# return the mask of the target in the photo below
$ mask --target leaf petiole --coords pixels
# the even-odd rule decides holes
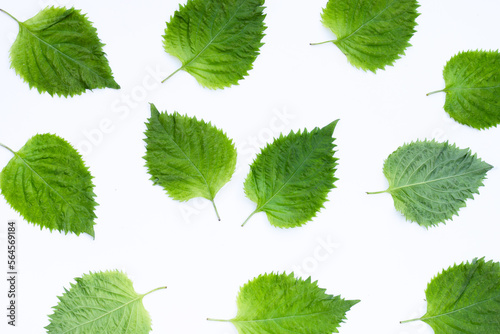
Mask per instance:
[[[167,289],[167,286],[161,286],[163,287],[159,287],[148,292],[142,295],[142,297],[146,296],[156,291],[160,290]]]
[[[387,190],[382,190],[384,191],[371,192],[367,192],[365,193],[371,195],[374,194],[379,194],[386,193],[389,191]]]
[[[244,227],[247,222],[249,221],[252,216],[258,212],[260,212],[259,208],[258,210],[257,208],[255,211],[251,213],[241,226],[242,227]]]
[[[211,321],[224,322],[231,322],[231,320],[227,320],[217,319],[207,318],[207,321]]]
[[[217,217],[218,221],[221,221],[220,215],[219,214],[214,200],[211,200],[212,203]]]
[[[0,146],[3,147],[8,150],[15,155],[16,153],[11,149],[7,146],[1,143],[0,142]],[[0,10],[1,12],[1,8]]]
[[[442,92],[446,92],[446,90],[444,89],[441,90],[433,91],[426,94],[426,96],[427,96],[438,93]]]
[[[178,72],[184,68],[184,66],[182,66],[176,70],[172,73],[166,78],[162,81],[160,82],[163,83],[169,79],[173,76]]]
[[[309,44],[313,46],[317,45],[320,45],[328,43],[333,43],[337,41],[338,40],[329,40],[327,41],[315,43],[311,43]]]
[[[400,321],[400,324],[408,323],[420,320],[423,318],[416,318],[414,319],[407,320],[403,321]]]
[[[2,9],[0,9],[0,11],[6,14],[16,21],[16,22],[20,23],[16,18],[6,11]]]

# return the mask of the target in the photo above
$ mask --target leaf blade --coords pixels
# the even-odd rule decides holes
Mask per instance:
[[[301,333],[308,334],[329,334],[336,331],[342,322],[346,319],[345,315],[353,305],[357,304],[359,300],[345,300],[340,297],[326,294],[324,289],[319,288],[316,282],[311,282],[311,278],[304,280],[294,277],[293,273],[289,275],[272,273],[259,276],[250,281],[241,288],[237,298],[238,313],[231,321],[240,334],[260,333],[267,334]]]
[[[88,89],[103,88],[107,87],[117,89],[121,88],[113,78],[108,62],[102,49],[104,45],[98,38],[96,29],[81,11],[73,8],[67,9],[63,7],[47,7],[32,18],[24,22],[17,21],[19,25],[19,33],[10,50],[11,66],[22,79],[29,84],[30,88],[34,87],[41,93],[46,92],[51,95],[66,96],[80,95]]]
[[[487,172],[493,167],[472,154],[469,149],[459,149],[454,145],[424,140],[404,145],[391,154],[384,163],[384,174],[389,183],[389,187],[385,192],[390,193],[393,198],[396,209],[402,213],[408,220],[416,222],[422,226],[428,227],[443,223],[454,215],[458,215],[458,210],[466,205],[465,200],[473,198],[473,194],[478,194],[478,188],[482,186]]]
[[[49,315],[50,323],[46,328],[49,333],[86,333],[90,334],[107,333],[136,333],[145,334],[151,331],[151,320],[149,314],[142,304],[143,296],[166,287],[158,288],[142,295],[136,293],[130,280],[124,273],[115,270],[85,274],[80,278],[76,278],[76,284],[71,283],[71,287],[62,296],[58,297],[59,301],[58,305],[54,307],[54,313]]]
[[[182,63],[181,67],[169,76],[166,80],[179,71],[183,70],[191,74],[202,86],[214,89],[224,88],[236,84],[247,75],[259,53],[265,31],[263,8],[264,0],[189,0],[185,6],[181,5],[167,24],[163,38],[165,51],[179,59]]]
[[[443,75],[445,82],[445,88],[441,91],[446,93],[446,98],[444,108],[447,113],[455,120],[460,123],[480,130],[496,126],[500,123],[500,81],[500,53],[497,51],[479,51],[471,51],[461,52],[451,58],[446,65],[443,71]]]
[[[33,136],[18,152],[13,152],[14,156],[4,168],[0,175],[0,188],[8,203],[28,221],[38,226],[67,233],[71,232],[76,234],[85,233],[95,237],[93,225],[96,217],[94,211],[97,204],[94,200],[95,194],[91,175],[78,152],[65,140],[55,135],[45,134]]]
[[[230,179],[235,170],[237,153],[233,142],[219,129],[206,122],[178,114],[160,113],[152,103],[151,106],[151,117],[148,121],[146,133],[146,154],[144,158],[152,180],[161,185],[170,197],[179,201],[185,201],[197,197],[204,197],[212,202],[217,215],[218,214],[214,201],[216,194]]]
[[[336,35],[337,39],[332,41],[346,56],[349,62],[357,68],[374,72],[379,69],[385,69],[386,65],[391,65],[405,53],[405,49],[411,46],[409,41],[415,32],[416,19],[420,14],[416,11],[419,6],[417,0],[379,0],[375,1],[329,0],[322,14],[322,23]]]
[[[286,137],[282,135],[263,149],[252,164],[244,185],[245,193],[249,199],[257,203],[257,207],[247,220],[255,213],[265,211],[271,224],[281,228],[287,228],[300,226],[313,218],[322,207],[327,198],[328,192],[335,187],[333,183],[337,180],[334,176],[337,158],[333,157],[334,152],[333,135],[338,119],[321,129],[317,128],[310,132],[292,132]]]
[[[474,333],[483,334],[500,332],[500,323],[497,318],[500,311],[500,264],[475,258],[471,263],[467,262],[451,267],[434,277],[428,285],[426,291],[426,298],[428,302],[426,314],[419,319],[429,324],[434,330],[436,334]]]

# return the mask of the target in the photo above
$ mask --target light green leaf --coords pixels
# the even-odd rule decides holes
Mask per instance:
[[[389,189],[378,193],[388,192],[392,195],[396,209],[405,215],[407,220],[411,220],[423,226],[428,227],[442,223],[456,215],[459,209],[466,206],[465,202],[468,197],[472,199],[474,193],[479,194],[478,190],[486,176],[486,172],[493,167],[472,154],[469,149],[460,149],[453,145],[431,141],[417,141],[400,147],[387,158],[384,165],[384,174],[389,182]]]
[[[29,84],[30,88],[35,87],[40,93],[47,92],[51,95],[68,96],[79,95],[88,89],[102,88],[106,87],[118,89],[121,87],[114,80],[108,62],[102,49],[104,45],[100,42],[96,30],[88,19],[77,10],[73,8],[67,9],[63,7],[47,7],[32,18],[24,22],[19,21],[9,14],[19,25],[19,33],[10,51],[11,67]]]
[[[346,318],[345,313],[360,300],[345,300],[340,297],[326,294],[324,289],[319,288],[316,282],[312,282],[310,277],[304,281],[300,278],[295,278],[293,273],[289,275],[272,273],[259,276],[242,287],[237,299],[238,311],[237,316],[231,320],[224,320],[208,319],[215,321],[228,321],[232,322],[240,334],[288,334],[292,333],[303,334],[325,334],[338,333],[337,329]]]
[[[327,198],[328,192],[335,187],[333,183],[338,179],[334,177],[337,158],[332,157],[334,153],[333,134],[338,119],[321,129],[315,128],[310,132],[306,131],[294,133],[293,131],[287,136],[282,135],[271,144],[267,145],[260,153],[252,164],[244,185],[245,192],[248,198],[257,203],[257,208],[247,219],[244,224],[256,213],[265,211],[271,224],[281,228],[287,228],[300,226],[311,220],[322,207]]]
[[[167,288],[161,287],[142,295],[136,293],[130,280],[124,273],[117,271],[108,271],[85,274],[80,278],[76,278],[76,284],[71,284],[71,288],[60,297],[58,305],[54,307],[54,313],[49,316],[51,322],[46,328],[49,334],[60,334],[64,333],[73,334],[109,334],[113,333],[145,334],[151,332],[151,319],[142,302],[143,297],[155,291]]]
[[[451,58],[444,68],[443,74],[446,86],[443,90],[432,92],[426,95],[442,92],[446,92],[446,99],[444,107],[445,111],[454,119],[458,122],[472,127],[478,129],[483,129],[498,125],[500,122],[500,53],[497,51],[467,51],[458,54]]]
[[[188,72],[203,86],[213,89],[228,87],[237,83],[247,75],[258,55],[265,29],[263,9],[264,0],[188,0],[186,5],[181,5],[167,24],[164,37],[164,47],[166,52],[176,57],[182,62],[182,66],[165,80],[181,70]]]
[[[94,237],[94,231],[93,227],[95,217],[94,210],[97,205],[94,199],[92,177],[78,152],[65,140],[55,135],[45,134],[33,136],[17,153],[1,144],[15,155],[0,174],[0,188],[8,203],[25,218],[28,222],[53,230],[53,229],[67,233],[72,232],[76,234],[86,233]]]
[[[426,289],[427,312],[423,317],[401,322],[404,323],[419,320],[423,321],[430,325],[436,334],[456,334],[463,333],[486,334],[500,333],[500,263],[486,262],[482,259],[475,259],[470,263],[463,263],[449,268],[431,280]]]
[[[151,117],[148,121],[145,141],[147,145],[145,159],[148,170],[154,183],[162,186],[173,199],[183,201],[198,197],[202,197],[211,201],[218,216],[214,200],[217,193],[230,179],[235,170],[237,154],[233,142],[220,130],[206,122],[178,114],[159,113],[155,106],[151,103]]]
[[[404,54],[407,47],[412,45],[408,42],[415,32],[416,20],[419,14],[416,9],[420,6],[416,0],[329,0],[322,14],[322,23],[336,35],[337,39],[317,44],[332,42],[345,54],[349,62],[355,67],[374,72],[379,69],[384,69],[386,65],[391,65]]]

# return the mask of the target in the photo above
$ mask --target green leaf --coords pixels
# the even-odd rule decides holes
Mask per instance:
[[[35,87],[40,93],[47,92],[51,95],[68,96],[79,95],[88,89],[102,88],[106,87],[118,89],[121,87],[114,81],[108,62],[102,49],[104,45],[100,42],[96,30],[86,16],[73,8],[67,9],[63,7],[47,7],[32,18],[24,22],[19,21],[9,14],[19,25],[19,33],[10,51],[11,66],[22,79],[29,84],[30,88]]]
[[[183,201],[198,197],[202,197],[211,201],[220,220],[214,201],[216,194],[230,179],[235,170],[237,153],[233,143],[221,130],[202,120],[181,115],[176,112],[172,114],[159,113],[155,106],[151,103],[151,117],[148,121],[145,141],[147,145],[145,159],[148,170],[154,183],[162,186],[170,197],[176,200]]]
[[[265,211],[271,224],[281,228],[288,228],[300,226],[311,220],[322,207],[327,198],[328,192],[335,187],[333,183],[338,179],[334,177],[337,158],[332,157],[334,153],[333,134],[338,119],[321,129],[315,128],[310,132],[306,131],[294,133],[293,131],[287,136],[282,135],[271,144],[266,146],[257,157],[250,167],[250,171],[245,181],[244,187],[247,197],[257,204],[257,208],[247,219],[243,225],[256,213]]]
[[[449,268],[431,280],[426,290],[427,312],[423,317],[402,322],[403,323],[419,320],[423,321],[430,325],[436,334],[455,334],[464,333],[485,334],[500,333],[500,263],[486,262],[482,259],[475,259],[470,263],[463,263]]]
[[[426,95],[442,92],[446,92],[446,99],[444,107],[445,111],[454,119],[458,122],[477,129],[483,129],[498,125],[500,122],[500,53],[497,51],[468,51],[459,53],[449,60],[444,69],[443,74],[446,86],[443,90],[432,92]]]
[[[164,47],[166,52],[176,57],[182,62],[182,66],[169,76],[166,80],[179,71],[183,70],[191,74],[202,86],[214,89],[228,87],[237,83],[247,75],[258,55],[265,29],[263,9],[264,0],[188,0],[186,5],[182,5],[167,24],[164,37]]]
[[[326,294],[324,289],[319,288],[316,282],[312,282],[310,277],[304,281],[300,278],[295,278],[293,273],[289,275],[272,273],[259,276],[242,287],[237,299],[238,311],[237,315],[234,319],[230,320],[238,330],[239,334],[287,334],[291,333],[304,334],[325,334],[338,333],[337,329],[346,318],[345,313],[360,300],[345,300],[340,297]],[[208,319],[215,321],[229,321],[225,320]]]
[[[349,62],[355,67],[374,72],[379,69],[384,69],[386,65],[391,65],[404,54],[407,47],[412,45],[408,42],[415,32],[416,19],[420,14],[416,11],[420,4],[415,0],[329,0],[322,14],[322,23],[336,35],[337,39],[321,43],[313,43],[313,45],[333,42],[346,56]]]
[[[1,144],[15,155],[0,174],[0,188],[8,203],[25,218],[28,222],[53,230],[63,231],[65,233],[72,232],[76,234],[86,233],[94,237],[94,231],[93,227],[95,217],[94,210],[97,204],[94,200],[95,194],[93,190],[92,176],[78,152],[67,142],[58,136],[50,134],[43,134],[32,137],[17,153]]]
[[[130,280],[124,273],[117,271],[107,271],[85,274],[80,278],[76,278],[76,284],[71,284],[71,288],[60,297],[58,305],[54,307],[54,313],[49,316],[51,322],[46,328],[49,334],[53,333],[86,334],[125,333],[142,334],[149,333],[151,329],[151,319],[142,302],[143,297],[155,291],[167,288],[161,287],[142,295],[136,293]]]
[[[421,225],[427,227],[443,223],[457,213],[459,209],[466,206],[465,202],[468,197],[472,199],[474,193],[479,194],[478,190],[486,176],[486,172],[493,167],[472,154],[469,149],[460,149],[453,145],[431,141],[417,141],[400,147],[387,158],[384,165],[384,174],[389,182],[389,189],[378,193],[388,192],[392,195],[396,209],[402,213],[409,220],[416,222]]]

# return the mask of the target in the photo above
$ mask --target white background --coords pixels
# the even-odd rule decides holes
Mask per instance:
[[[332,43],[313,47],[308,44],[335,38],[319,21],[326,0],[268,0],[265,43],[250,75],[237,86],[219,91],[204,89],[190,75],[182,71],[163,84],[157,83],[180,66],[180,62],[163,51],[162,36],[166,22],[178,7],[178,0],[117,1],[64,1],[26,0],[3,2],[1,7],[24,22],[50,3],[80,8],[94,22],[121,90],[103,89],[72,98],[51,97],[30,89],[10,68],[8,52],[19,28],[7,15],[0,15],[0,141],[17,151],[34,133],[56,133],[80,150],[95,179],[97,199],[95,238],[49,232],[27,223],[0,197],[0,268],[6,268],[6,225],[8,218],[18,221],[19,271],[18,328],[6,326],[6,280],[0,280],[0,333],[42,333],[58,297],[74,278],[90,271],[118,269],[127,273],[140,294],[165,284],[169,288],[147,296],[143,301],[153,320],[153,333],[237,333],[231,324],[207,322],[206,317],[229,319],[236,314],[235,300],[240,286],[259,274],[294,270],[305,278],[310,276],[330,293],[362,301],[352,308],[340,330],[342,334],[377,333],[433,333],[429,326],[419,322],[400,326],[399,321],[424,315],[426,307],[424,291],[429,280],[445,267],[479,256],[499,261],[500,200],[500,128],[478,131],[453,122],[443,110],[445,94],[426,96],[427,92],[444,88],[442,68],[456,52],[472,49],[499,49],[499,1],[422,0],[417,30],[404,57],[377,75],[355,69]],[[257,150],[282,132],[325,125],[340,118],[335,134],[339,160],[336,185],[319,216],[302,228],[282,230],[271,227],[263,213],[255,215],[243,229],[239,226],[256,205],[244,196],[242,184]],[[155,103],[159,110],[175,111],[211,121],[235,140],[239,155],[236,175],[215,197],[223,221],[217,221],[210,203],[197,199],[182,204],[169,198],[159,186],[154,187],[144,166],[144,123],[149,116],[149,102]],[[428,230],[406,220],[395,210],[390,194],[368,195],[364,192],[382,190],[388,186],[381,169],[385,158],[404,143],[425,138],[452,142],[463,148],[468,147],[493,166],[483,188],[451,222]],[[0,149],[0,167],[5,166],[13,154]]]

